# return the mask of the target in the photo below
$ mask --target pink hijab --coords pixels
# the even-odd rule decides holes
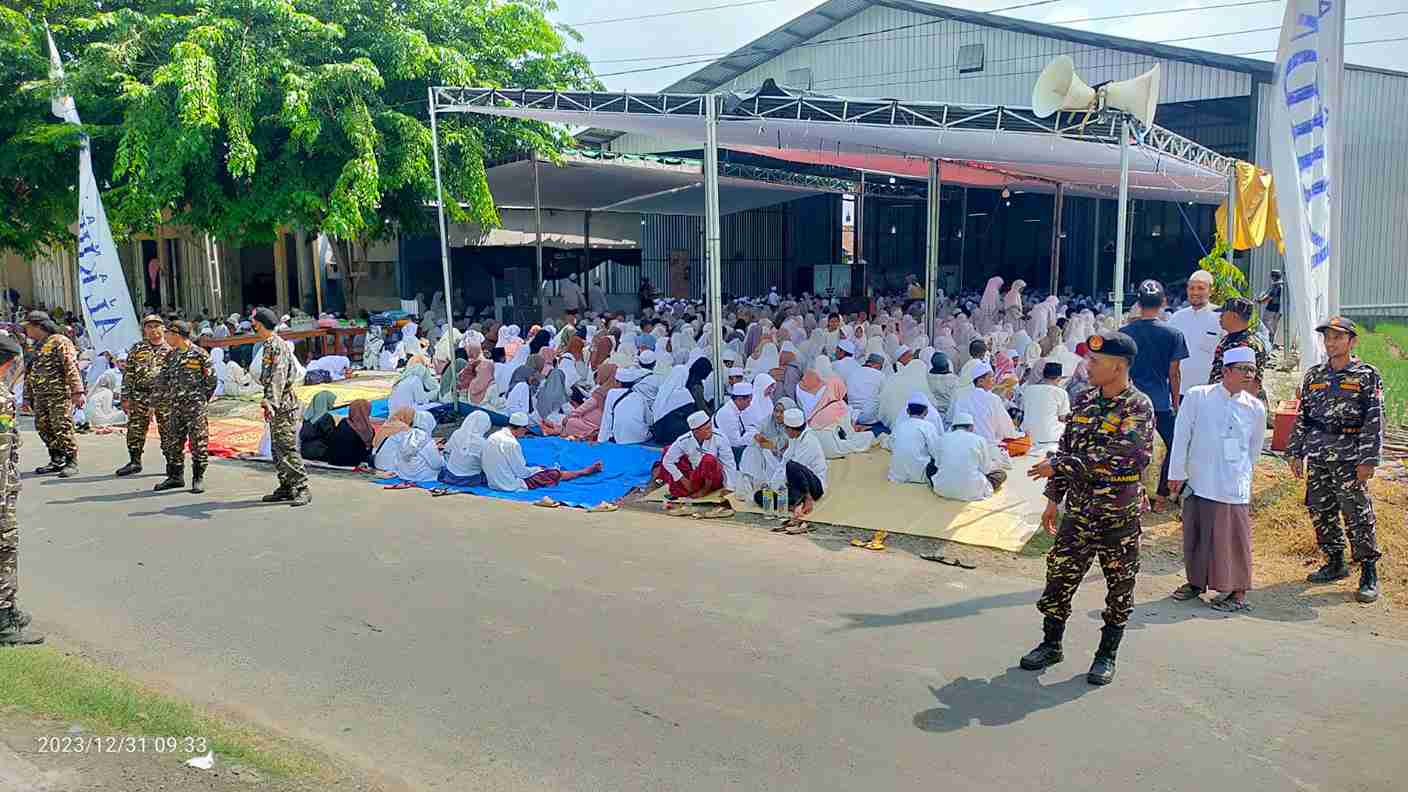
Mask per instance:
[[[841,423],[846,423],[849,430],[849,410],[845,401],[846,389],[843,381],[839,378],[833,378],[825,381],[825,387],[818,406],[809,421],[809,425],[814,428],[822,428]]]

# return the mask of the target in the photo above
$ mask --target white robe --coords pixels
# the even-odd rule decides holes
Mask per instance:
[[[942,497],[962,501],[978,501],[993,495],[991,483],[985,475],[1000,468],[997,448],[985,439],[969,431],[957,430],[945,434],[940,440],[939,449],[938,470],[931,479],[935,493]]]
[[[825,489],[827,480],[828,467],[827,458],[816,430],[807,428],[797,438],[789,438],[789,443],[773,476],[771,484],[775,490],[787,492],[785,468],[787,462],[796,462],[815,474]]]
[[[1216,348],[1223,335],[1216,306],[1210,303],[1200,310],[1187,306],[1174,313],[1169,323],[1183,334],[1189,357],[1179,360],[1180,382],[1180,395],[1187,394],[1191,388],[1207,384],[1209,379]]]
[[[483,449],[487,440],[485,432],[490,428],[491,422],[487,413],[475,411],[468,416],[462,424],[451,436],[446,447],[446,467],[453,475],[465,477],[483,473],[482,460]]]
[[[346,379],[346,372],[352,366],[349,357],[337,355],[328,355],[316,359],[308,364],[306,370],[310,372],[315,371],[326,371],[330,374],[333,381],[340,381]]]
[[[1265,439],[1265,409],[1255,397],[1245,392],[1231,396],[1223,385],[1200,386],[1190,391],[1181,403],[1169,456],[1168,480],[1187,482],[1187,492],[1209,500],[1231,504],[1249,504],[1253,469]]]
[[[598,442],[614,442],[618,444],[636,444],[644,442],[650,438],[650,426],[646,421],[645,399],[642,395],[633,391],[628,394],[624,388],[611,389],[604,403],[604,407],[598,434]]]
[[[940,446],[941,434],[930,421],[907,415],[893,432],[891,460],[888,475],[890,481],[900,483],[928,483],[927,465],[932,461],[937,465],[940,457]]]
[[[393,472],[400,478],[408,481],[421,482],[437,480],[440,469],[444,467],[445,461],[430,434],[419,428],[414,428],[409,431],[401,433],[387,440],[383,445],[390,445],[396,440],[402,440],[396,448]]]
[[[1060,421],[1060,417],[1069,415],[1071,408],[1069,396],[1065,389],[1058,386],[1041,383],[1034,383],[1022,387],[1021,392],[1023,416],[1022,430],[1030,435],[1034,444],[1050,444],[1059,442],[1066,425]]]
[[[866,425],[873,424],[880,420],[880,394],[885,384],[886,377],[880,370],[864,367],[858,367],[846,378],[847,400],[853,409],[855,423]]]
[[[974,419],[973,432],[988,441],[995,443],[1007,438],[1019,436],[1013,423],[1004,406],[1000,397],[988,391],[975,387],[960,388],[955,394],[950,409],[950,420],[959,413],[969,413]]]
[[[393,388],[388,398],[388,408],[389,414],[393,414],[402,407],[412,407],[431,402],[437,394],[437,391],[427,391],[421,379],[417,377],[407,377]]]
[[[714,417],[714,429],[716,434],[721,434],[732,448],[744,448],[748,446],[751,438],[757,429],[757,424],[750,426],[745,411],[740,411],[735,401],[730,399],[717,411]]]
[[[521,491],[529,489],[525,480],[541,470],[527,465],[519,442],[507,426],[490,435],[485,443],[482,452],[481,461],[488,485],[494,489],[504,491]]]

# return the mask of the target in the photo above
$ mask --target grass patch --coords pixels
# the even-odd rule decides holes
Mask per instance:
[[[1363,332],[1358,343],[1357,354],[1380,371],[1385,384],[1384,407],[1386,423],[1392,426],[1408,425],[1408,325],[1386,322],[1376,323],[1372,332]]]
[[[326,769],[320,762],[250,728],[230,723],[199,711],[193,706],[145,689],[117,673],[86,660],[46,648],[17,648],[0,650],[0,705],[16,705],[34,714],[50,716],[81,723],[86,728],[103,735],[161,737],[203,737],[222,759],[231,760],[276,776],[301,777],[322,776]]]

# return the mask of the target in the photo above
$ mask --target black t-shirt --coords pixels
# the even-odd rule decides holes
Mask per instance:
[[[1277,283],[1270,286],[1266,294],[1269,301],[1266,306],[1266,311],[1281,312],[1282,284]]]
[[[1164,412],[1172,410],[1169,374],[1172,362],[1190,357],[1182,332],[1163,321],[1141,319],[1124,326],[1121,331],[1133,338],[1138,346],[1138,352],[1131,368],[1131,378],[1137,388],[1149,397],[1156,412]]]

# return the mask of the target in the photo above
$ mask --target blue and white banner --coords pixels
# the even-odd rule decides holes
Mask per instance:
[[[1308,366],[1325,360],[1323,345],[1314,328],[1338,309],[1339,274],[1341,269],[1342,139],[1338,126],[1342,117],[1344,0],[1288,0],[1277,54],[1271,130],[1272,168],[1285,243],[1291,319],[1300,344],[1302,365]]]
[[[82,139],[79,174],[78,261],[79,296],[88,334],[97,352],[124,353],[141,338],[141,332],[93,172],[89,141],[86,135]],[[53,97],[52,108],[53,114],[69,123],[79,124],[80,120],[72,98],[67,95]],[[64,71],[51,35],[48,40],[52,79],[63,79]]]

